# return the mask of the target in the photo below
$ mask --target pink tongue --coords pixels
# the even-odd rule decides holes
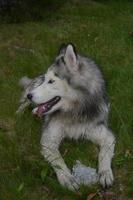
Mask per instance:
[[[44,105],[40,105],[39,107],[38,105],[37,113],[38,117],[42,117],[42,116],[45,111],[45,106]]]

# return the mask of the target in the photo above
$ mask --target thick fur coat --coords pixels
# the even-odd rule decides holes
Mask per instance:
[[[47,161],[51,164],[56,174],[60,184],[72,190],[76,189],[79,187],[67,166],[66,165],[59,151],[59,145],[64,138],[76,139],[83,138],[91,141],[99,146],[98,166],[99,180],[103,187],[112,185],[114,179],[111,167],[111,161],[114,153],[115,139],[111,131],[107,126],[107,122],[109,109],[109,105],[106,92],[105,84],[102,73],[96,64],[90,59],[81,55],[76,53],[74,46],[72,44],[68,44],[61,47],[58,55],[52,65],[48,69],[45,76],[39,77],[40,82],[36,86],[29,88],[27,96],[30,101],[34,102],[37,106],[32,112],[40,116],[45,116],[45,123],[43,127],[42,137],[41,140],[42,154]]]

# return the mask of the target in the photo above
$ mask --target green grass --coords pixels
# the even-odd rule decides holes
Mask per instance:
[[[26,75],[33,77],[46,71],[55,56],[59,46],[63,42],[73,42],[82,54],[88,55],[95,60],[101,67],[107,81],[107,88],[111,103],[111,109],[109,121],[109,125],[114,132],[117,139],[117,143],[113,163],[113,169],[115,176],[115,181],[114,186],[108,191],[113,191],[113,195],[112,199],[132,199],[133,195],[133,112],[133,107],[132,103],[133,99],[133,37],[128,33],[133,31],[133,5],[132,1],[88,1],[72,0],[62,4],[56,9],[52,9],[46,13],[41,11],[42,21],[34,21],[30,20],[19,23],[0,23],[0,121],[0,200],[26,200],[30,199],[35,200],[51,200],[55,199],[62,200],[86,200],[88,193],[94,193],[101,187],[97,186],[89,188],[85,187],[81,188],[80,193],[73,193],[61,188],[52,169],[40,154],[41,121],[32,116],[30,107],[21,117],[14,114],[18,107],[18,102],[21,92],[17,82],[22,76]],[[66,151],[64,158],[69,167],[72,167],[76,159],[81,160],[84,164],[96,167],[97,163],[97,148],[89,142],[83,141],[76,142],[72,141],[65,141],[60,148],[63,155]],[[98,196],[93,199],[101,199]]]

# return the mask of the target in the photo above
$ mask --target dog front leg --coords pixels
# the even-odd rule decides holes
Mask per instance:
[[[55,129],[51,130],[55,132],[50,132],[47,130],[42,136],[41,142],[42,148],[42,154],[45,158],[51,165],[56,173],[58,180],[62,186],[66,187],[71,190],[75,190],[79,187],[70,171],[67,167],[58,149],[59,147],[59,145],[63,137],[62,136],[58,131],[57,133],[57,128]]]
[[[110,130],[103,125],[99,126],[98,126],[93,129],[92,134],[90,134],[90,138],[93,142],[98,144],[100,148],[100,150],[98,158],[99,165],[98,168],[99,178],[100,184],[104,187],[112,185],[113,181],[114,180],[112,171],[111,166],[111,161],[114,154],[115,140],[114,136],[113,135]]]

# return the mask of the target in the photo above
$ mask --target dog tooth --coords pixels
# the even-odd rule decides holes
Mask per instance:
[[[43,106],[43,110],[44,109],[47,107]]]

